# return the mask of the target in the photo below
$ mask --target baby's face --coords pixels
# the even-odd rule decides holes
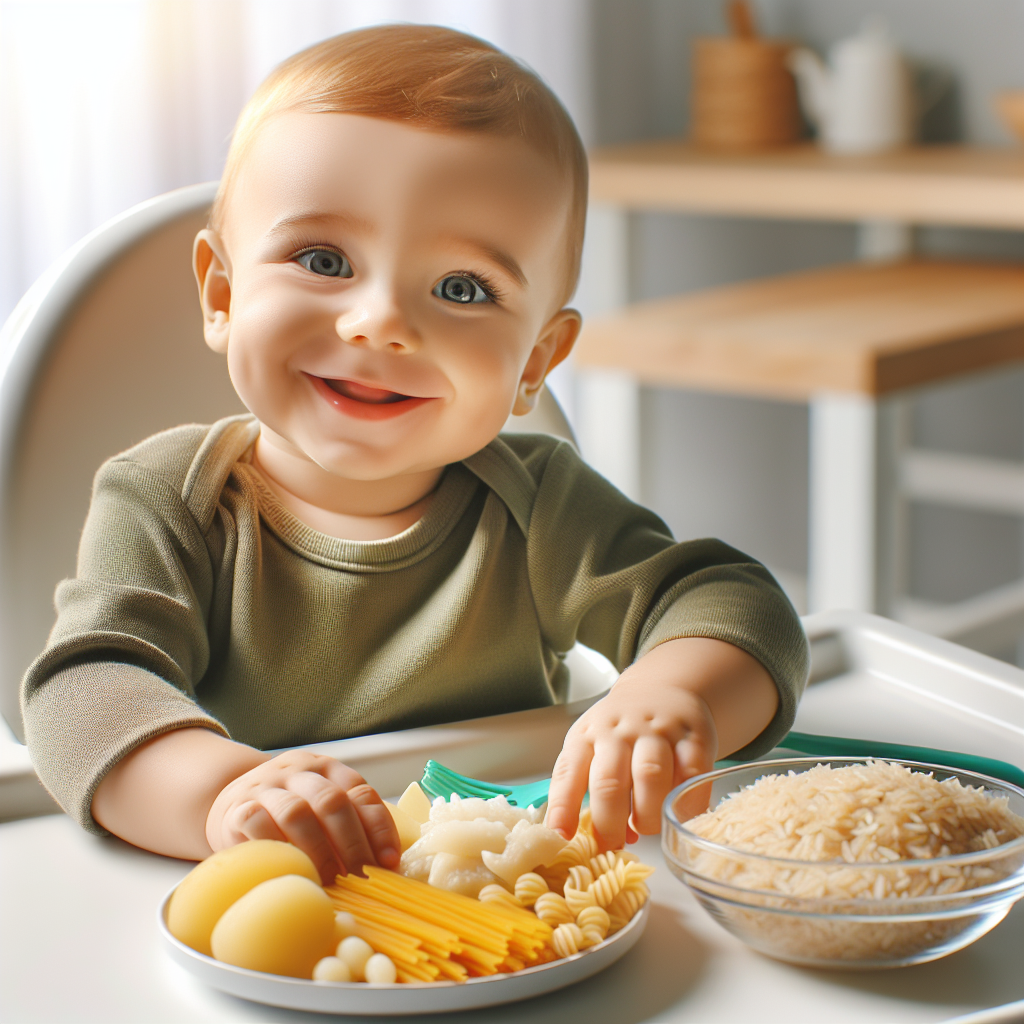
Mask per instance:
[[[229,200],[221,239],[230,283],[230,307],[222,335],[232,381],[244,404],[259,418],[266,439],[340,477],[370,481],[436,468],[469,456],[495,437],[521,394],[538,386],[552,358],[551,332],[575,335],[576,315],[558,309],[564,278],[569,187],[555,166],[517,139],[429,132],[392,122],[345,114],[291,112],[276,116],[256,138]]]

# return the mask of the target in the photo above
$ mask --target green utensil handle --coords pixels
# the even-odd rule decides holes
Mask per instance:
[[[991,776],[1024,788],[1024,770],[1007,762],[987,757],[932,748],[875,741],[808,734],[794,731],[788,734],[777,746],[812,755],[893,758],[919,761],[972,771]]]

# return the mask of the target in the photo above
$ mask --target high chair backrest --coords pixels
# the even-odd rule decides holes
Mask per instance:
[[[191,261],[192,238],[205,224],[217,183],[207,183],[178,190],[143,203],[97,229],[55,263],[23,298],[0,333],[0,711],[19,738],[23,736],[17,693],[23,672],[43,648],[55,617],[52,595],[59,580],[74,575],[78,540],[88,507],[92,477],[103,460],[161,430],[182,423],[211,421],[244,410],[231,385],[223,358],[206,348]],[[546,432],[573,440],[571,429],[552,395],[545,389],[536,411],[509,424],[510,429]]]

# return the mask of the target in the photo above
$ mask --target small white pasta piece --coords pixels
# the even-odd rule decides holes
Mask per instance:
[[[568,873],[566,885],[574,889],[582,891],[588,889],[595,879],[595,875],[587,865],[577,865],[570,868]]]
[[[397,969],[393,961],[386,955],[382,953],[375,953],[366,962],[364,972],[366,982],[373,984],[394,984],[397,979]]]
[[[349,936],[341,941],[338,946],[336,956],[347,964],[350,970],[352,981],[365,981],[365,968],[367,963],[374,954],[372,947],[363,939],[357,936]]]
[[[313,968],[312,977],[314,981],[331,982],[352,982],[351,970],[345,961],[335,956],[328,956],[319,960]]]
[[[552,928],[564,923],[574,923],[576,915],[571,912],[562,896],[552,892],[547,892],[538,897],[534,905],[534,911],[537,917]]]
[[[534,872],[527,872],[517,878],[515,884],[515,896],[524,907],[532,906],[540,896],[549,891],[548,882],[540,875]]]
[[[584,938],[582,930],[574,923],[560,924],[554,931],[551,940],[551,944],[557,954],[561,958],[572,956],[584,948]]]
[[[493,883],[483,887],[478,894],[479,901],[483,903],[517,908],[522,910],[523,904],[520,900],[501,885]]]
[[[586,890],[578,890],[567,884],[564,890],[564,896],[565,902],[574,920],[582,910],[599,902],[597,894],[594,890],[595,883]]]

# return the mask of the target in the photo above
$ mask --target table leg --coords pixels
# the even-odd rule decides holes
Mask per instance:
[[[810,401],[810,491],[809,610],[814,611],[841,608],[890,614],[899,595],[905,591],[906,540],[906,503],[900,492],[898,476],[900,456],[908,441],[908,400],[900,397],[877,400],[864,394],[818,393]]]
[[[634,378],[621,372],[600,370],[579,370],[576,386],[576,431],[582,453],[587,462],[630,497],[639,501],[641,456],[640,417],[640,385]],[[594,206],[588,216],[581,289],[575,300],[585,318],[609,312],[628,304],[630,297],[633,219],[627,210],[606,206]]]
[[[910,399],[904,396],[880,398],[861,394],[820,393],[811,399],[809,413],[810,445],[810,485],[808,606],[811,612],[841,607],[892,615],[901,596],[907,592],[907,503],[899,485],[900,460],[909,443]],[[906,259],[914,253],[914,225],[893,221],[869,221],[858,224],[857,254],[864,263]]]

